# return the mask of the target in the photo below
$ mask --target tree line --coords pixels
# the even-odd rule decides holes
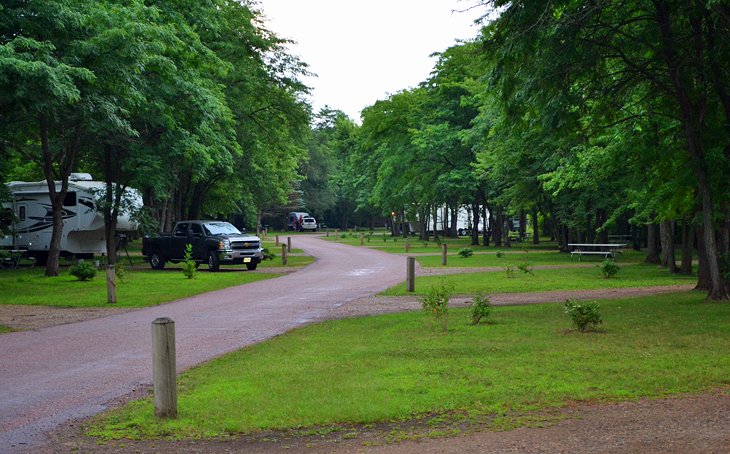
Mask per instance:
[[[204,217],[225,217],[239,212],[254,226],[264,211],[285,202],[297,177],[298,161],[305,155],[311,109],[304,98],[308,88],[299,80],[308,72],[305,64],[286,52],[287,42],[265,28],[255,2],[232,0],[181,1],[177,0],[7,0],[0,5],[0,173],[2,180],[48,181],[55,225],[45,274],[57,275],[63,204],[71,171],[88,171],[108,187],[98,207],[104,211],[108,252],[115,250],[116,214],[125,207],[122,195],[126,187],[138,188],[144,196],[145,213],[139,218],[159,230],[168,230],[177,220]],[[52,182],[62,181],[59,191]]]
[[[436,54],[438,61],[431,75],[418,86],[401,91],[364,109],[359,127],[335,115],[313,130],[319,141],[309,147],[328,158],[329,173],[312,169],[310,183],[319,181],[313,206],[330,213],[397,215],[415,222],[422,236],[441,229],[428,227],[442,206],[451,213],[466,205],[473,216],[472,243],[510,241],[504,226],[511,217],[531,217],[536,228],[548,232],[565,251],[569,242],[608,242],[609,233],[628,235],[647,246],[647,262],[663,264],[670,272],[692,273],[694,247],[698,252],[698,288],[707,290],[712,299],[727,299],[730,293],[730,72],[730,4],[723,0],[599,0],[567,1],[490,0],[479,3],[489,13],[478,37]],[[481,239],[478,227],[487,218],[490,227]]]

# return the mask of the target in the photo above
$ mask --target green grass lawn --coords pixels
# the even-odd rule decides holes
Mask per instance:
[[[181,298],[228,287],[276,277],[277,274],[256,273],[234,270],[212,273],[202,268],[191,281],[184,277],[180,269],[168,268],[162,271],[148,270],[129,270],[123,282],[117,284],[117,303],[114,307],[142,307],[160,304]],[[29,270],[25,269],[0,272],[0,304],[17,304],[74,307],[100,307],[109,306],[106,302],[106,283],[104,273],[99,272],[93,281],[81,282],[69,274],[67,269],[62,269],[62,276],[51,278],[43,276],[44,270],[37,267]]]
[[[498,257],[496,251],[484,254],[476,254],[468,258],[464,258],[458,255],[456,251],[450,250],[447,259],[447,267],[481,267],[496,266],[505,267],[509,265],[516,266],[523,263],[528,263],[533,266],[538,265],[561,265],[594,264],[599,263],[605,259],[586,256],[580,261],[576,258],[571,258],[570,254],[557,252],[526,252],[518,250],[505,252],[502,257]],[[619,265],[630,263],[641,263],[646,256],[643,252],[631,250],[617,256],[616,261]],[[423,266],[430,267],[441,267],[441,255],[433,256],[417,256],[416,260]]]
[[[504,271],[456,274],[443,276],[430,276],[416,277],[415,286],[416,294],[425,294],[432,286],[444,283],[452,285],[455,294],[471,294],[479,292],[496,293],[532,292],[556,290],[579,290],[689,284],[696,283],[696,275],[672,275],[665,269],[653,265],[634,264],[622,266],[616,277],[605,279],[597,267],[533,270],[534,275],[525,274],[515,267],[512,278]],[[384,295],[407,295],[405,283],[402,283],[383,292]]]
[[[456,419],[491,421],[496,427],[520,423],[519,415],[577,400],[620,400],[695,392],[730,385],[730,304],[705,303],[705,293],[686,293],[600,302],[604,323],[598,332],[579,333],[572,330],[561,304],[495,308],[488,324],[468,325],[466,309],[449,311],[449,332],[436,331],[422,311],[326,322],[305,327],[218,359],[184,373],[179,379],[179,419],[157,421],[149,398],[108,413],[94,422],[88,434],[111,438],[214,437],[271,429],[336,427],[341,424],[407,420],[435,414],[445,420]]]

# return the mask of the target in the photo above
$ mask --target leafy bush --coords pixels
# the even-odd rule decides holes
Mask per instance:
[[[434,240],[438,247],[442,247],[441,246],[443,242],[443,241],[440,236],[435,236]]]
[[[343,239],[347,238],[348,237],[347,233],[344,233],[344,232],[339,236]]]
[[[126,278],[127,274],[126,268],[123,263],[119,262],[115,264],[115,273],[116,277],[120,282],[124,282]]]
[[[420,300],[423,310],[434,317],[443,331],[447,331],[448,327],[448,305],[453,289],[451,285],[446,284],[446,281],[442,280],[441,283],[430,288],[426,295],[421,298]]]
[[[583,303],[568,299],[565,304],[565,312],[570,318],[575,328],[582,332],[585,332],[594,327],[602,323],[599,311],[599,307],[600,307],[596,301]]]
[[[263,260],[273,260],[276,256],[269,248],[263,248]]]
[[[507,265],[505,269],[506,274],[508,278],[513,278],[514,276],[514,267],[511,265]]]
[[[458,250],[458,255],[462,257],[463,258],[468,258],[472,256],[473,254],[473,250],[470,248],[462,248]]]
[[[489,298],[483,293],[477,293],[474,297],[472,301],[469,305],[469,313],[471,320],[471,324],[475,325],[479,323],[482,318],[487,318],[490,314],[492,310],[492,306]]]
[[[524,262],[517,265],[517,268],[521,271],[526,274],[533,275],[534,277],[534,274],[532,266],[527,262]]]
[[[94,265],[90,262],[80,261],[74,265],[70,269],[70,274],[76,277],[80,281],[88,281],[93,279],[97,275],[97,270]]]
[[[505,257],[505,253],[501,250],[496,252],[496,257],[499,258],[503,258]]]
[[[182,271],[185,277],[192,280],[195,276],[197,271],[197,266],[196,262],[192,258],[192,244],[186,244]]]
[[[601,271],[604,277],[608,279],[613,277],[617,274],[620,269],[620,267],[616,264],[614,260],[610,259],[606,259],[597,266]]]

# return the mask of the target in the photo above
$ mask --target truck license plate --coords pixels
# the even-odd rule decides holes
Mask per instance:
[[[244,258],[243,262],[245,263],[249,263],[251,262],[251,258]]]

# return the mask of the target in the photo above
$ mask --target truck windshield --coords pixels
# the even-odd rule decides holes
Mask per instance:
[[[239,234],[241,233],[236,227],[231,224],[227,222],[216,222],[212,223],[207,223],[203,225],[207,235],[211,236],[216,235],[226,235]]]

